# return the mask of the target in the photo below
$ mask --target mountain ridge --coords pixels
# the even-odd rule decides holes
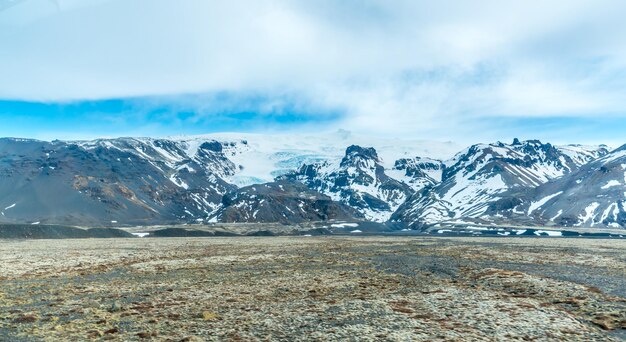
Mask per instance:
[[[338,146],[351,140],[349,133],[340,132],[323,138],[294,137],[278,142],[261,135],[261,140],[255,140],[255,135],[216,135],[220,140],[206,136],[171,139],[131,137],[85,141],[43,141],[32,139],[0,138],[0,210],[0,223],[34,223],[81,224],[101,226],[166,223],[209,223],[223,217],[238,217],[246,222],[254,221],[252,213],[234,209],[227,198],[254,184],[265,184],[272,189],[279,183],[291,190],[279,197],[289,201],[280,204],[287,209],[265,208],[264,220],[273,219],[285,224],[302,220],[326,220],[336,214],[339,219],[397,223],[408,228],[418,229],[444,222],[464,222],[468,224],[512,224],[575,225],[595,227],[625,227],[621,187],[626,186],[621,170],[624,146],[610,152],[606,146],[565,145],[559,146],[534,140],[475,144],[448,158],[439,158],[452,150],[450,143],[421,142],[404,145],[398,140],[389,140],[382,143],[383,158],[376,144]],[[558,221],[550,220],[565,205],[567,196],[573,196],[586,204],[585,208],[576,208],[580,213],[569,212]],[[582,220],[593,196],[601,193],[608,197],[591,214],[603,220]],[[573,174],[593,185],[594,192],[572,191]],[[306,186],[309,197],[327,201],[323,207],[296,201],[304,190]],[[307,205],[308,210],[328,210],[332,215],[307,214],[291,216],[289,210],[300,210],[300,205]],[[594,177],[604,173],[600,160],[610,161],[611,178]],[[277,199],[278,192],[266,195]],[[611,190],[602,192],[608,183]],[[410,151],[423,151],[427,156]],[[584,171],[593,176],[582,177]]]

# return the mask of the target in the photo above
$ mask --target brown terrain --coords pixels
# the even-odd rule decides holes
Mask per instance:
[[[501,341],[505,340],[542,341],[616,341],[626,338],[626,241],[605,239],[525,238],[368,237],[236,237],[232,238],[174,238],[51,240],[0,240],[0,341],[152,340],[157,341],[292,341]]]

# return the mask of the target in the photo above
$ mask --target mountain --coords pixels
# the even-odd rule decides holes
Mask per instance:
[[[417,228],[444,223],[470,223],[599,227],[624,227],[624,148],[609,153],[607,147],[575,145],[557,146],[535,140],[473,145],[452,157],[455,144],[355,136],[345,130],[329,134],[297,135],[222,134],[163,139],[143,138],[100,139],[89,141],[44,141],[10,138],[0,139],[0,224],[42,224],[101,226],[200,223],[215,222],[265,222],[294,223],[331,220],[379,222],[385,229]],[[356,144],[369,141],[373,144]]]
[[[547,225],[589,227],[626,227],[626,144],[601,158],[584,165],[578,170],[566,176],[547,183],[537,188],[532,199],[519,209],[533,220]]]
[[[223,206],[213,220],[221,222],[276,222],[286,224],[313,221],[342,220],[349,220],[362,219],[361,215],[349,206],[333,201],[330,197],[311,190],[301,183],[284,180],[275,182],[249,186],[241,188],[224,196],[222,202]]]
[[[406,183],[388,176],[381,160],[374,148],[351,145],[346,150],[344,156],[338,164],[327,162],[315,164],[304,164],[298,171],[284,175],[281,179],[287,179],[300,182],[312,189],[329,196],[334,200],[344,203],[360,212],[369,220],[377,222],[386,222],[393,212],[411,195],[416,191],[410,185],[412,181],[414,187],[435,182],[426,172],[413,164],[408,163],[398,164],[396,171],[404,172],[403,177]]]
[[[121,138],[88,142],[47,142],[19,139],[0,139],[0,222],[76,224],[109,224],[121,222],[128,224],[148,224],[187,221],[208,216],[219,207],[223,195],[237,188],[221,178],[235,173],[234,164],[224,157],[218,143],[209,142],[199,145],[192,158],[186,151],[187,145],[169,140]]]
[[[548,181],[576,171],[584,164],[598,157],[604,156],[608,151],[606,147],[586,147],[578,145],[570,145],[562,147],[542,143],[537,140],[520,141],[516,139],[511,144],[499,143],[473,145],[458,154],[452,159],[448,161],[442,175],[441,182],[432,187],[416,193],[398,208],[391,218],[392,221],[401,222],[413,227],[420,227],[448,221],[465,222],[486,222],[501,221],[502,211],[509,211],[521,203],[523,198],[530,196],[529,192]]]
[[[99,225],[177,223],[184,222],[205,222],[223,208],[223,196],[243,186],[268,182],[281,175],[298,169],[303,163],[336,162],[341,159],[347,142],[369,140],[378,143],[392,165],[396,156],[409,158],[409,151],[420,151],[428,155],[447,155],[456,148],[454,144],[419,141],[399,141],[355,136],[345,130],[334,133],[308,136],[294,135],[225,134],[173,138],[169,139],[131,138],[101,139],[89,141],[43,141],[7,138],[0,140],[0,212],[0,223],[23,223]]]

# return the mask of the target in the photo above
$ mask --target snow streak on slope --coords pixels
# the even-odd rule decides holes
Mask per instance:
[[[563,192],[564,191],[560,191],[556,193],[551,195],[546,196],[538,201],[534,202],[531,203],[529,208],[528,211],[528,215],[529,215],[552,199],[562,194]]]

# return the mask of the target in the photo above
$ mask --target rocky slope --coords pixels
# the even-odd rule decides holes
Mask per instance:
[[[0,222],[79,224],[114,224],[118,223],[141,224],[176,222],[209,216],[219,205],[224,194],[236,188],[220,177],[234,172],[234,164],[224,157],[218,144],[208,142],[199,146],[192,159],[184,151],[185,145],[165,140],[123,138],[111,140],[100,140],[87,143],[55,142],[15,139],[0,139]]]
[[[574,146],[558,147],[535,140],[519,142],[516,138],[512,144],[497,143],[473,145],[447,162],[442,175],[442,181],[434,186],[411,196],[393,215],[390,219],[416,227],[451,221],[470,222],[485,222],[501,221],[502,212],[508,212],[521,203],[523,198],[531,197],[533,189],[546,182],[578,170],[585,163],[608,153],[606,147],[594,148],[586,148],[582,146]]]
[[[248,186],[223,196],[223,208],[214,216],[214,221],[225,222],[277,222],[285,224],[299,223],[308,221],[351,220],[362,218],[360,214],[349,206],[333,201],[330,197],[311,190],[301,183],[283,180],[277,182]]]
[[[604,157],[586,164],[576,171],[566,176],[547,183],[537,188],[533,195],[532,201],[527,202],[518,209],[537,222],[543,222],[548,225],[590,227],[626,227],[626,144]]]

